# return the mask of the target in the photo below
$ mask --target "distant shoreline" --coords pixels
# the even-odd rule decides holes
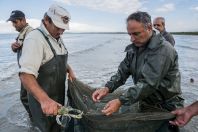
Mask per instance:
[[[63,33],[66,34],[129,34],[126,32],[65,32],[67,33]],[[170,32],[171,34],[178,35],[198,35],[198,32]]]
[[[63,34],[129,34],[126,32],[66,32]],[[176,35],[198,35],[198,32],[170,32],[171,34]],[[0,35],[5,35],[14,34],[18,34],[16,33],[0,33]]]
[[[198,35],[198,32],[171,32],[171,34],[178,35]]]

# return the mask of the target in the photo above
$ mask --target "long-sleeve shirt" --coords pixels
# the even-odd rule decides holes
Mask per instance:
[[[172,45],[166,43],[169,43],[163,39],[161,35],[155,35],[153,32],[153,35],[148,42],[145,47],[138,48],[134,44],[130,44],[126,49],[126,56],[123,61],[119,65],[117,73],[111,77],[110,81],[107,82],[105,86],[109,88],[111,93],[120,86],[124,84],[129,76],[131,75],[135,85],[131,87],[119,98],[122,104],[126,104],[125,105],[134,103],[138,101],[144,101],[150,104],[154,105],[157,103],[161,103],[174,97],[181,94],[180,83],[180,74],[178,66],[178,56],[176,51]]]
[[[175,41],[172,35],[165,30],[164,31],[160,33],[165,39],[167,41],[173,46],[175,45]]]

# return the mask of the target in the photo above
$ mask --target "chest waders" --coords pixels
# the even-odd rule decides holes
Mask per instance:
[[[29,105],[27,94],[27,92],[23,85],[22,84],[21,82],[20,98],[21,101],[24,107],[29,115],[30,120],[32,117],[30,110]],[[17,51],[17,59],[18,65],[20,68],[19,60],[21,56],[22,52],[22,50],[23,42],[27,33],[28,30],[28,28],[23,36],[23,39],[20,41],[22,41],[22,45]],[[16,40],[18,40],[19,36],[18,36]]]
[[[64,105],[65,97],[65,89],[66,71],[66,67],[68,54],[62,55],[57,55],[49,40],[48,39],[40,29],[36,29],[40,31],[45,38],[49,45],[54,55],[54,57],[49,61],[40,67],[39,72],[39,74],[37,80],[38,83],[41,87],[47,94],[50,98],[59,103],[62,105]],[[48,116],[44,115],[42,111],[41,106],[37,100],[30,94],[29,93],[28,100],[29,98],[30,109],[32,114],[32,118],[35,125],[43,132],[60,132],[61,130],[61,128],[56,122],[55,116],[53,117]]]

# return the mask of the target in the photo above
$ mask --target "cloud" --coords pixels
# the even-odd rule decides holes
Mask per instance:
[[[185,32],[192,31],[198,31],[197,23],[195,22],[190,22],[190,24],[188,20],[178,20],[176,21],[170,21],[167,23],[166,24],[167,31],[174,32],[178,32],[185,31],[183,32],[187,31]]]
[[[69,32],[106,32],[110,31],[111,32],[118,31],[120,30],[116,30],[115,27],[108,27],[104,25],[93,25],[86,23],[88,24],[83,23],[71,22],[70,24],[70,28]],[[2,20],[0,20],[0,29],[1,29],[0,33],[17,33],[17,30],[16,32],[14,27],[13,27],[11,22],[7,22]],[[41,20],[37,19],[27,19],[28,24],[34,28],[36,28],[40,26]]]
[[[82,23],[73,22],[70,24],[70,28],[69,32],[107,32],[111,31],[109,32],[113,32],[118,31],[114,28],[108,27],[101,25],[93,25]]]
[[[0,29],[1,29],[0,33],[16,33],[16,32],[11,23],[9,22],[5,22],[7,21],[0,20]]]
[[[0,29],[1,29],[0,33],[17,33],[17,30],[16,32],[14,27],[13,27],[11,22],[7,22],[4,20],[0,20]],[[38,27],[40,24],[40,20],[36,19],[27,19],[27,21],[29,24],[30,25],[34,28]]]
[[[190,8],[195,11],[198,11],[198,6],[194,7]]]
[[[72,5],[83,6],[87,7],[91,9],[97,10],[110,12],[117,13],[123,13],[128,14],[132,12],[134,12],[141,9],[142,5],[143,5],[144,1],[136,0],[54,0],[57,2],[65,2],[67,4]]]
[[[27,19],[27,21],[29,24],[30,25],[34,28],[36,28],[40,26],[41,20],[37,19]]]
[[[174,4],[172,3],[168,3],[170,4],[166,4],[161,7],[156,9],[157,12],[169,12],[174,10],[175,8]]]

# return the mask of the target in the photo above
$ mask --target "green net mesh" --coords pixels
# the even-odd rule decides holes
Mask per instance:
[[[174,116],[174,115],[162,109],[154,108],[149,106],[145,106],[144,111],[140,112],[138,108],[138,104],[133,105],[129,106],[122,106],[118,112],[110,116],[106,116],[101,113],[101,111],[107,102],[111,100],[119,97],[123,92],[123,91],[108,94],[108,96],[104,97],[101,101],[97,103],[93,102],[91,95],[95,89],[85,84],[78,80],[73,80],[75,81],[70,81],[68,82],[69,90],[69,95],[68,95],[71,102],[72,106],[83,111],[84,113],[83,117],[80,121],[83,127],[82,131],[89,132],[154,132],[165,122],[175,117]]]

